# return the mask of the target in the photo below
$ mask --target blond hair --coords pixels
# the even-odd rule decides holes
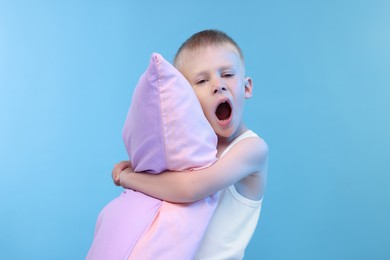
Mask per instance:
[[[191,51],[195,51],[200,48],[210,46],[220,46],[224,44],[231,44],[237,51],[243,63],[244,61],[244,57],[241,49],[235,41],[225,33],[219,30],[210,29],[208,30],[204,30],[194,34],[184,42],[178,50],[174,58],[174,65],[177,67],[179,64],[179,59],[184,50]]]

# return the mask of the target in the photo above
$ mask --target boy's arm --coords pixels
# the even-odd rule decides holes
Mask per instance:
[[[139,191],[153,197],[172,202],[179,203],[193,202],[211,195],[218,191],[223,189],[238,182],[250,174],[259,175],[259,178],[252,178],[259,181],[265,181],[267,159],[268,155],[268,148],[266,144],[262,139],[256,138],[247,138],[237,143],[231,148],[229,152],[212,165],[206,168],[198,170],[181,172],[166,172],[156,175],[144,173],[133,173],[131,168],[126,169],[120,173],[120,184],[124,187]]]

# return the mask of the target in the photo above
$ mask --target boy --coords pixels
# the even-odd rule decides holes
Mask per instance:
[[[142,192],[156,198],[176,203],[182,203],[193,202],[219,192],[219,202],[214,216],[208,228],[202,244],[195,259],[243,259],[244,251],[252,236],[258,220],[266,183],[268,152],[268,148],[265,142],[254,133],[246,128],[243,119],[244,104],[246,99],[252,97],[252,79],[245,76],[244,58],[241,49],[231,38],[221,31],[213,30],[206,30],[192,35],[179,49],[174,60],[174,65],[186,78],[193,88],[199,100],[205,115],[218,137],[218,143],[217,147],[219,160],[209,167],[192,173],[170,172],[154,175],[140,173],[134,174],[129,162],[122,162],[114,166],[112,174],[115,184]]]

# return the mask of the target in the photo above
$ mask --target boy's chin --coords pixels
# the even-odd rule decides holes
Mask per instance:
[[[231,127],[227,128],[214,128],[214,130],[218,137],[224,139],[228,139],[232,136],[234,135],[234,129]]]

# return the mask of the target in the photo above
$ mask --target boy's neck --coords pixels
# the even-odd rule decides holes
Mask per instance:
[[[218,143],[217,145],[218,157],[236,138],[248,130],[248,129],[245,125],[241,125],[235,132],[234,134],[228,137],[224,137],[218,136]]]

